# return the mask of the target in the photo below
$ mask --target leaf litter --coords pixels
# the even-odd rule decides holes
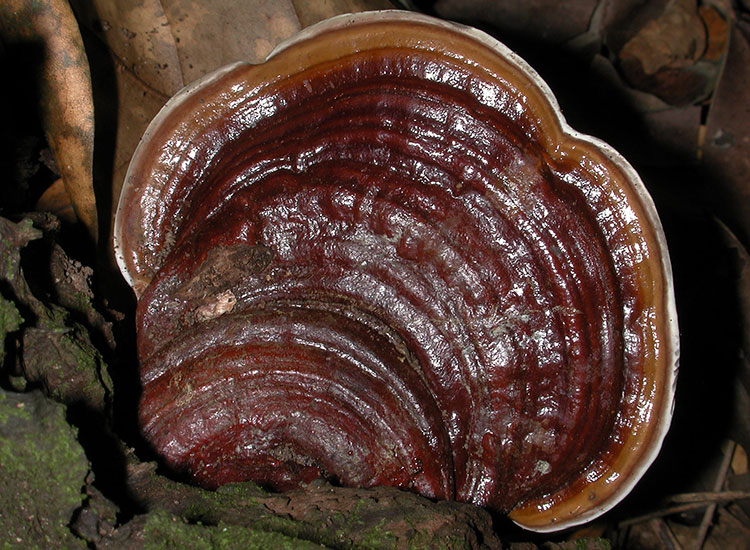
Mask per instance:
[[[505,548],[596,548],[706,548],[747,547],[748,533],[748,370],[748,206],[750,106],[748,102],[750,17],[747,5],[727,1],[661,0],[644,4],[636,0],[599,0],[511,2],[441,0],[406,2],[408,7],[484,28],[524,56],[552,86],[573,126],[604,138],[625,154],[641,173],[655,199],[667,231],[675,274],[684,346],[675,420],[662,457],[628,500],[601,520],[548,541],[502,528]],[[172,94],[187,83],[232,60],[261,61],[274,45],[308,25],[341,12],[388,7],[388,2],[361,0],[257,2],[185,0],[72,0],[83,38],[71,21],[65,1],[47,0],[33,4],[44,8],[22,26],[14,10],[30,8],[13,0],[0,9],[3,51],[22,40],[50,41],[49,27],[38,22],[51,17],[61,35],[51,48],[71,74],[43,72],[42,97],[59,98],[42,105],[42,115],[65,189],[45,209],[65,208],[65,195],[90,234],[96,235],[96,218],[91,215],[96,180],[99,212],[110,220],[129,159],[148,123]],[[218,504],[197,490],[161,477],[120,440],[135,441],[112,416],[113,390],[134,391],[123,372],[134,367],[131,358],[117,361],[115,350],[130,345],[125,317],[106,304],[116,303],[110,257],[97,256],[94,277],[102,279],[91,297],[91,272],[50,243],[56,239],[44,219],[36,218],[38,227],[44,227],[52,264],[34,269],[56,274],[73,292],[24,286],[17,271],[14,280],[26,290],[8,295],[6,276],[0,303],[3,338],[2,391],[45,403],[51,400],[96,411],[110,449],[94,454],[89,465],[98,475],[78,474],[74,508],[39,511],[41,525],[63,525],[68,536],[96,547],[127,547],[148,533],[165,543],[186,532],[172,526],[205,524],[204,536],[217,537],[214,527],[238,524],[239,506],[268,495],[251,487],[240,488]],[[477,515],[463,541],[466,547],[495,547],[491,526]],[[124,483],[105,478],[97,464],[103,456],[118,457]],[[15,251],[42,235],[26,222],[15,226]],[[275,534],[300,543],[300,526],[279,528],[269,516]],[[92,426],[78,417],[79,439],[90,454]],[[94,152],[109,167],[95,179],[90,166]],[[93,105],[97,105],[97,149],[93,150]],[[92,102],[86,53],[91,61],[94,95]],[[49,370],[40,358],[60,357]],[[386,533],[372,531],[383,544],[391,541]],[[61,511],[65,518],[44,523]]]

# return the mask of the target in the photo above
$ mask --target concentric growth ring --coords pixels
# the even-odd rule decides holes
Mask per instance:
[[[281,491],[321,477],[350,486],[395,485],[435,498],[456,499],[500,509],[529,529],[552,530],[579,523],[604,512],[625,495],[655,456],[669,422],[677,353],[676,326],[666,248],[653,206],[633,170],[606,145],[568,129],[546,87],[522,61],[483,33],[414,14],[378,12],[335,18],[307,30],[260,66],[232,65],[177,95],[154,121],[134,157],[118,211],[116,243],[121,268],[139,296],[138,323],[143,397],[140,416],[144,434],[171,467],[210,487],[247,478]]]

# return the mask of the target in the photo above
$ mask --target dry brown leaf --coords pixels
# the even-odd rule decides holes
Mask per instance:
[[[748,473],[748,457],[747,453],[743,447],[738,444],[735,449],[731,465],[733,474],[738,476],[739,475],[743,475]]]
[[[57,179],[42,195],[37,202],[35,209],[41,212],[48,212],[53,214],[60,219],[69,223],[75,223],[76,217],[71,200],[65,188],[62,179]]]
[[[678,0],[669,3],[661,16],[649,22],[629,41],[625,45],[619,55],[622,60],[635,60],[639,61],[646,75],[652,75],[663,67],[678,68],[689,66],[700,58],[706,47],[706,32],[703,22],[698,13],[696,0]]]
[[[290,0],[267,1],[263,0],[105,0],[72,0],[73,4],[82,24],[96,33],[108,46],[120,66],[130,71],[155,91],[169,97],[186,84],[221,66],[236,61],[261,62],[278,42],[290,36],[301,28]]]
[[[729,39],[729,32],[730,28],[729,24],[714,6],[706,5],[699,6],[699,14],[706,28],[707,36],[707,46],[702,58],[711,61],[720,61],[726,53]]]
[[[750,387],[750,255],[747,249],[736,235],[724,224],[717,221],[722,240],[732,261],[733,272],[730,279],[736,290],[735,294],[738,313],[737,321],[739,340],[736,344],[736,361],[733,384],[732,419],[729,426],[731,439],[739,444],[738,446],[746,449],[750,447]],[[747,194],[747,180],[745,190]]]
[[[681,107],[702,103],[711,96],[720,73],[726,42],[726,22],[720,12],[713,7],[699,6],[697,0],[670,0],[658,11],[650,3],[634,9],[632,17],[613,22],[609,30],[608,46],[618,55],[618,68],[630,86],[658,97],[670,105]],[[640,24],[635,24],[630,20],[638,20]]]
[[[725,67],[713,98],[706,126],[706,143],[703,150],[705,162],[713,177],[711,183],[714,205],[719,216],[731,229],[746,247],[750,247],[750,105],[749,97],[750,83],[750,24],[738,25],[732,32]]]
[[[96,202],[93,188],[92,171],[94,131],[93,105],[89,67],[78,25],[67,0],[3,0],[0,4],[0,34],[6,43],[43,44],[44,60],[39,79],[41,116],[47,139],[54,153],[60,173],[78,218],[86,227],[92,238],[96,240],[98,235]]]
[[[271,2],[264,0],[162,0],[172,31],[177,41],[182,72],[187,83],[219,67],[235,61],[262,62],[276,44],[297,32],[301,27],[290,0],[278,0]]]
[[[82,25],[95,32],[108,46],[120,65],[126,68],[150,87],[168,97],[185,85],[180,68],[177,45],[161,3],[157,0],[70,0]]]
[[[395,7],[389,0],[320,0],[316,1],[304,0],[293,0],[293,5],[302,27],[306,27],[328,18],[345,13],[352,13],[364,11],[391,9]]]
[[[432,7],[435,13],[441,17],[479,26],[483,28],[490,26],[498,38],[512,46],[514,42],[534,41],[538,43],[559,44],[585,32],[600,0],[568,0],[563,2],[546,0],[528,0],[521,2],[514,0],[437,0]]]

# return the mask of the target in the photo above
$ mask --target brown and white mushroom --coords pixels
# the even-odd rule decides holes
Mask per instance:
[[[547,532],[584,522],[608,510],[626,495],[656,456],[670,422],[678,352],[677,327],[667,246],[653,203],[633,168],[607,144],[569,128],[547,86],[523,60],[483,32],[416,14],[388,11],[341,16],[304,30],[259,65],[236,63],[208,76],[177,94],[153,121],[132,159],[117,213],[115,244],[120,269],[137,294],[138,349],[143,390],[139,416],[144,435],[168,466],[207,487],[248,479],[281,491],[321,478],[356,486],[393,485],[439,499],[456,499],[502,511],[525,528]]]

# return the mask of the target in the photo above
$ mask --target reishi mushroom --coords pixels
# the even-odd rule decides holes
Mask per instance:
[[[340,16],[308,28],[276,49],[262,65],[237,63],[212,73],[175,95],[152,122],[131,162],[116,216],[115,247],[120,268],[137,295],[138,350],[143,391],[139,414],[143,434],[169,467],[208,488],[246,479],[283,491],[322,477],[347,486],[393,485],[439,499],[455,499],[493,508],[529,530],[552,531],[590,520],[611,508],[627,494],[655,458],[670,422],[678,354],[677,325],[667,248],[655,207],[634,169],[607,144],[569,128],[547,86],[527,64],[495,39],[477,30],[412,13],[389,11]]]

